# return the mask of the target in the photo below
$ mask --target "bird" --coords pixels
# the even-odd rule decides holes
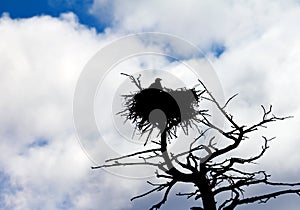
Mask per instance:
[[[154,83],[152,83],[149,87],[149,88],[158,89],[163,89],[163,88],[160,81],[163,79],[160,78],[156,78]]]

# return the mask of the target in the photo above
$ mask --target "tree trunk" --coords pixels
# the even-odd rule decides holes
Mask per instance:
[[[199,179],[198,179],[196,184],[200,192],[202,197],[202,201],[204,210],[216,210],[216,204],[215,200],[214,195],[210,186],[209,182],[206,177],[205,175],[206,171],[203,167],[200,173]]]
[[[214,196],[211,191],[209,192],[202,192],[201,191],[202,197],[203,206],[204,210],[216,210],[216,205],[215,201]]]
[[[194,182],[198,188],[202,196],[202,201],[204,209],[205,210],[216,210],[216,204],[212,190],[209,184],[209,182],[206,178],[205,173],[206,173],[206,169],[207,168],[203,167],[199,175],[199,177],[197,176],[191,176],[189,182]],[[169,172],[173,171],[172,175],[176,176],[179,181],[182,177],[182,173],[179,172],[172,164],[167,151],[167,135],[166,131],[163,131],[161,135],[161,149],[162,155],[165,161],[168,168]]]

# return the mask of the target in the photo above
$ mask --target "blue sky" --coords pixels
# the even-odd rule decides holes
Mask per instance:
[[[11,16],[10,17],[15,19],[20,18],[28,18],[36,16],[47,15],[54,17],[59,17],[63,13],[73,12],[77,16],[79,23],[89,27],[95,28],[98,33],[102,32],[108,27],[112,26],[114,21],[109,10],[112,9],[112,5],[108,3],[100,5],[102,6],[95,12],[99,14],[94,14],[90,11],[93,5],[93,0],[69,0],[65,1],[61,0],[41,0],[37,1],[33,0],[24,1],[20,0],[2,0],[0,6],[0,14],[7,13]],[[215,41],[211,43],[211,45],[202,49],[206,53],[211,53],[218,58],[224,51],[226,49],[223,43]]]
[[[106,23],[101,20],[90,14],[89,10],[93,3],[93,0],[72,0],[68,1],[58,0],[38,0],[40,1],[32,0],[25,1],[19,0],[2,0],[0,4],[0,12],[1,14],[5,12],[9,13],[12,18],[27,18],[35,16],[45,15],[49,15],[54,17],[58,17],[61,13],[72,12],[76,14],[78,18],[80,23],[90,27],[96,28],[98,32],[102,32],[105,28],[107,26]]]
[[[59,210],[66,209],[83,210],[87,209],[100,210],[135,210],[146,209],[161,198],[159,194],[130,203],[130,198],[147,190],[146,180],[126,180],[103,170],[93,171],[89,168],[93,164],[80,147],[74,127],[72,110],[74,91],[81,72],[92,57],[104,46],[108,45],[111,41],[128,34],[146,31],[155,31],[175,35],[192,43],[204,51],[220,82],[226,97],[239,93],[238,99],[232,103],[230,109],[241,123],[257,122],[261,113],[260,104],[273,104],[275,113],[281,115],[294,115],[293,119],[271,126],[261,134],[276,137],[258,167],[262,167],[271,173],[274,180],[299,181],[300,140],[298,133],[300,121],[300,99],[297,93],[300,92],[300,38],[300,6],[298,0],[208,1],[189,0],[185,2],[178,0],[129,1],[117,0],[65,0],[0,0],[0,14],[8,13],[9,17],[3,15],[0,19],[0,123],[0,209],[28,209]],[[280,210],[284,208],[291,210],[299,210],[300,200],[295,196],[280,198],[267,204],[241,207],[237,210],[264,209]],[[184,198],[171,197],[162,210],[181,208],[188,209],[192,204]],[[170,61],[178,78],[185,79],[185,73],[180,70],[174,59],[153,61],[154,65],[161,66]],[[261,144],[245,143],[240,154],[250,156],[257,153]],[[128,71],[134,71],[140,66],[137,60],[128,60]],[[109,92],[114,92],[115,79]]]

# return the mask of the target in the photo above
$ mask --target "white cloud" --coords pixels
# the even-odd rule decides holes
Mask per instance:
[[[109,1],[111,15],[111,24],[115,26],[114,30],[124,30],[127,32],[156,31],[169,33],[180,36],[195,43],[204,49],[210,46],[211,42],[221,42],[231,46],[248,43],[248,41],[258,37],[266,31],[270,25],[275,24],[279,21],[283,14],[289,13],[298,4],[295,0],[281,1],[282,0],[274,1],[269,0],[262,2],[258,0],[252,1],[222,1],[218,0],[214,1],[204,1],[190,0],[183,2],[179,0],[161,1],[157,0],[151,1],[141,1],[135,0],[128,2],[116,0],[114,1]],[[92,11],[101,19],[104,15],[96,10],[107,6],[108,1],[99,0],[95,0]]]
[[[105,34],[101,35],[96,34],[95,30],[79,25],[74,14],[69,13],[57,18],[45,16],[14,20],[5,15],[0,20],[0,37],[1,41],[0,48],[1,65],[0,78],[1,82],[0,87],[1,100],[0,107],[0,136],[1,140],[0,157],[0,168],[9,178],[9,184],[15,190],[3,194],[5,209],[61,209],[64,204],[66,208],[79,209],[98,209],[98,205],[105,209],[119,209],[127,203],[133,190],[125,196],[119,196],[124,190],[128,191],[129,187],[123,180],[110,181],[112,176],[106,173],[92,173],[90,167],[92,163],[86,156],[79,145],[74,129],[72,113],[73,94],[78,77],[87,61],[105,42],[113,36],[107,38]],[[38,142],[42,139],[43,143],[39,146]],[[115,194],[116,197],[111,198],[110,194]],[[130,187],[134,186],[131,182]]]
[[[274,135],[278,138],[271,143],[271,147],[261,162],[263,167],[273,174],[275,179],[295,180],[300,169],[297,165],[300,159],[298,149],[300,140],[297,134],[300,121],[300,111],[299,107],[300,99],[299,94],[300,88],[299,84],[300,76],[299,70],[300,44],[299,34],[300,6],[298,1],[291,0],[287,1],[233,1],[198,1],[190,0],[183,3],[179,1],[131,1],[130,3],[122,1],[114,1],[113,10],[112,31],[122,32],[157,31],[178,35],[194,43],[207,52],[216,43],[225,46],[225,51],[219,59],[208,53],[222,84],[227,97],[239,92],[239,96],[229,109],[235,114],[237,120],[243,123],[250,123],[260,119],[258,113],[261,113],[260,104],[268,105],[273,104],[275,113],[280,116],[287,115],[294,115],[294,119],[291,119],[271,125],[262,134]],[[93,9],[101,6],[96,0]],[[250,142],[245,148],[250,148],[254,145]]]
[[[19,188],[16,192],[5,194],[6,204],[14,209],[34,209],[40,207],[44,209],[57,209],[65,202],[70,202],[74,209],[96,209],[100,206],[104,209],[119,209],[130,206],[129,196],[140,191],[140,182],[119,179],[109,174],[90,171],[90,163],[76,141],[73,125],[72,112],[72,99],[76,82],[81,71],[88,60],[104,44],[121,34],[144,31],[160,31],[180,36],[208,51],[213,44],[219,43],[227,48],[219,59],[208,53],[223,86],[226,97],[240,91],[239,97],[230,109],[241,122],[252,122],[258,119],[259,104],[273,103],[276,113],[284,115],[291,114],[296,118],[271,126],[267,131],[270,136],[277,135],[278,139],[272,143],[270,149],[262,161],[265,168],[274,173],[275,177],[291,180],[296,177],[300,170],[297,166],[300,158],[298,151],[299,143],[298,131],[300,115],[299,103],[300,98],[297,94],[300,90],[299,82],[300,52],[300,30],[298,26],[300,10],[299,3],[291,0],[285,1],[200,1],[189,0],[185,2],[179,1],[109,1],[97,0],[90,12],[99,16],[102,21],[111,23],[111,27],[103,34],[98,34],[93,30],[78,24],[76,17],[71,13],[65,14],[58,18],[44,16],[14,20],[6,16],[0,18],[0,93],[1,97],[0,108],[0,136],[1,140],[0,157],[0,167],[10,178],[10,184]],[[49,143],[43,147],[36,146],[29,148],[30,143],[42,138]]]

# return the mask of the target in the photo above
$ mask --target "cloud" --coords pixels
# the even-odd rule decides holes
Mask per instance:
[[[135,0],[127,2],[117,0],[113,1],[95,0],[92,8],[95,12],[98,9],[105,8],[110,4],[110,24],[117,30],[123,30],[127,32],[156,31],[169,33],[180,36],[196,44],[203,49],[209,48],[212,43],[224,43],[231,46],[246,43],[252,39],[260,36],[269,26],[277,23],[283,15],[291,11],[294,7],[298,5],[297,1],[270,1],[270,0],[262,2],[257,0],[249,2],[233,1],[206,1],[188,0],[183,4],[180,0],[162,2],[158,0],[150,1],[139,1]],[[104,18],[106,14],[94,12],[94,15],[98,16],[99,19]]]
[[[300,63],[300,46],[298,21],[300,12],[299,3],[291,0],[285,1],[200,1],[189,0],[184,3],[177,1],[117,1],[95,0],[90,12],[110,26],[104,33],[98,34],[93,30],[79,24],[76,16],[72,13],[63,14],[58,18],[47,16],[39,16],[26,19],[12,19],[5,14],[0,20],[0,68],[0,126],[1,147],[0,152],[0,177],[7,177],[0,182],[0,186],[7,186],[7,191],[0,191],[0,201],[6,209],[88,209],[128,209],[133,208],[128,200],[132,195],[143,191],[142,182],[117,178],[108,173],[90,171],[90,163],[77,142],[72,117],[73,94],[77,80],[85,64],[100,48],[122,34],[145,31],[158,31],[173,34],[192,42],[205,51],[221,81],[226,97],[239,91],[239,98],[231,104],[230,110],[239,122],[247,123],[259,120],[260,104],[272,103],[278,115],[295,115],[294,119],[272,125],[266,131],[269,136],[278,136],[277,140],[272,142],[269,150],[262,161],[262,167],[273,173],[276,180],[296,181],[300,170],[297,166],[300,158],[298,151],[299,144],[298,129],[300,121],[299,97]],[[244,147],[253,151],[257,149],[251,142]],[[296,198],[289,201],[294,207],[300,203]],[[216,56],[215,51],[223,51],[220,56]],[[135,69],[139,64],[129,62]],[[166,61],[159,61],[157,66]],[[140,204],[144,209],[145,203]]]
[[[42,16],[25,19],[12,19],[5,14],[0,20],[0,37],[2,41],[0,46],[1,66],[0,76],[1,80],[0,89],[1,98],[0,109],[0,136],[1,140],[0,157],[0,165],[1,177],[6,177],[0,186],[5,186],[8,190],[1,190],[1,209],[8,209],[100,209],[120,209],[127,204],[129,197],[134,191],[129,192],[126,196],[120,195],[130,188],[124,180],[111,181],[109,173],[91,172],[90,167],[92,163],[86,156],[79,145],[74,129],[72,111],[73,96],[76,83],[80,73],[89,58],[95,54],[110,37],[106,39],[105,34],[99,35],[93,30],[78,24],[75,14],[67,13],[58,18],[53,18],[49,16]],[[116,195],[112,199],[110,195]]]
[[[263,130],[259,135],[277,136],[277,139],[272,142],[269,151],[261,161],[261,165],[272,174],[274,179],[281,180],[294,181],[300,169],[296,165],[300,158],[298,150],[299,144],[298,130],[300,115],[299,103],[300,98],[297,94],[300,90],[299,82],[300,78],[299,68],[300,44],[299,36],[300,32],[298,25],[300,6],[298,1],[228,1],[197,1],[189,0],[183,4],[178,1],[131,1],[130,3],[122,1],[114,1],[111,23],[111,30],[123,33],[146,31],[156,31],[168,33],[180,36],[192,42],[205,51],[216,71],[223,86],[224,92],[227,98],[239,91],[239,95],[229,108],[239,122],[247,124],[255,122],[260,119],[261,110],[260,104],[268,105],[273,104],[275,113],[280,116],[293,115],[293,119],[271,125],[267,130]],[[256,152],[259,148],[254,146],[258,141],[245,143],[245,150]],[[214,45],[222,46],[225,50],[220,57],[216,56],[212,49]],[[101,7],[100,1],[95,1],[94,7]],[[297,200],[293,199],[295,207]]]

